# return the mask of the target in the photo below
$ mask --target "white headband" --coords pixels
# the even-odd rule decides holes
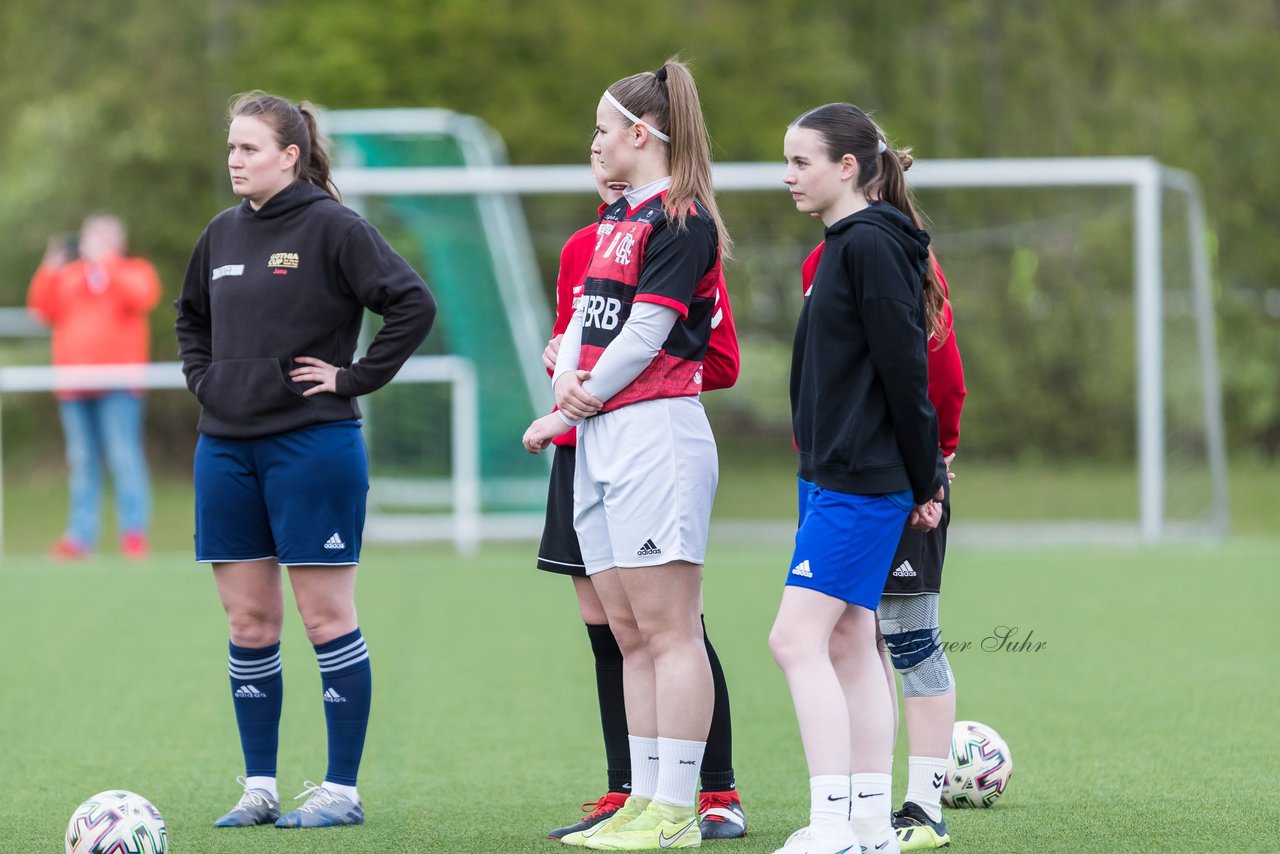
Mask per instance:
[[[649,131],[653,135],[665,142],[670,143],[670,137],[666,134],[654,128],[634,114],[625,107],[606,89],[604,96],[621,114],[635,124],[644,125]]]
[[[877,154],[883,154],[887,149],[886,142],[882,139],[878,139]]]

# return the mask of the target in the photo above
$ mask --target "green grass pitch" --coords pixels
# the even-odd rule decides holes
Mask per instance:
[[[574,817],[579,802],[599,796],[605,778],[589,650],[567,580],[532,570],[533,545],[492,547],[470,560],[444,548],[366,549],[359,594],[361,622],[370,646],[375,682],[373,717],[360,786],[369,818],[365,827],[319,831],[215,830],[210,823],[239,796],[233,777],[242,770],[226,679],[226,629],[208,571],[181,554],[161,555],[139,566],[104,557],[80,565],[53,565],[33,556],[0,563],[4,650],[0,660],[0,764],[7,791],[0,805],[0,852],[59,851],[66,821],[80,800],[102,789],[129,788],[151,799],[166,816],[173,852],[549,852],[557,849],[542,834]],[[991,724],[1010,742],[1016,766],[1008,793],[993,810],[947,812],[956,851],[1280,851],[1280,805],[1273,796],[1280,686],[1273,658],[1280,636],[1280,540],[1246,539],[1219,546],[1148,549],[952,549],[942,607],[944,638],[973,645],[950,656],[958,681],[959,716]],[[736,770],[751,826],[747,840],[707,844],[725,853],[770,852],[807,819],[807,779],[789,695],[766,643],[789,553],[786,545],[712,544],[706,582],[707,622],[732,688]],[[324,737],[317,668],[295,612],[290,612],[284,639],[286,698],[279,773],[285,800],[324,774]],[[1038,651],[982,651],[982,641],[1003,625],[1044,646]],[[897,799],[905,786],[905,746],[894,765]]]

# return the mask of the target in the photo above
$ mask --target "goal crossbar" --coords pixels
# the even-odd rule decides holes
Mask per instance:
[[[1164,166],[1150,157],[917,160],[908,175],[910,185],[919,188],[1086,187],[1129,187],[1133,192],[1135,335],[1139,536],[1145,542],[1161,541],[1170,532],[1165,503],[1166,465],[1162,323],[1164,288],[1162,261],[1161,208],[1164,191],[1186,197],[1192,297],[1197,309],[1195,326],[1200,365],[1211,495],[1211,513],[1201,533],[1224,537],[1229,527],[1225,441],[1203,201],[1196,180],[1189,173]],[[490,166],[479,167],[343,168],[335,170],[334,180],[353,196],[570,194],[595,192],[590,169],[582,165]],[[714,166],[714,182],[719,191],[782,191],[782,165],[774,163],[724,163]]]

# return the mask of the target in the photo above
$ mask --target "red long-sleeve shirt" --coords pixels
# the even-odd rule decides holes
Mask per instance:
[[[952,311],[949,302],[943,306],[942,323],[947,335],[939,347],[936,336],[929,339],[928,366],[929,376],[928,395],[937,413],[939,446],[945,456],[955,453],[959,442],[961,413],[966,392],[962,364],[954,333]],[[802,288],[804,296],[808,296],[825,243],[823,241],[812,251],[802,265]],[[945,295],[949,297],[949,288],[936,256],[933,260],[934,270]]]
[[[716,306],[713,313],[712,328],[708,348],[703,360],[703,376],[702,389],[708,391],[732,387],[738,378],[740,367],[739,347],[725,280],[722,274],[716,284]],[[556,286],[556,314],[552,336],[561,335],[567,328],[574,310],[574,302],[583,292],[584,281],[597,240],[597,223],[577,230],[562,247]],[[576,429],[571,429],[552,440],[556,445],[571,446],[576,443]]]

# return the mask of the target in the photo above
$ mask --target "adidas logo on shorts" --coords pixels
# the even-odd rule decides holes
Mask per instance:
[[[906,560],[892,571],[892,576],[902,578],[917,577],[917,574],[911,565],[909,560]]]
[[[253,684],[246,684],[238,688],[234,693],[234,698],[267,698],[266,694],[258,689]]]
[[[802,577],[809,578],[813,578],[813,574],[811,570],[809,561],[806,559],[792,569],[791,574]]]
[[[637,552],[637,556],[644,556],[661,555],[662,551],[654,542],[652,539],[647,539],[645,542]]]
[[[324,548],[330,550],[340,550],[346,547],[344,543],[337,532],[334,532],[328,540],[324,543]]]

